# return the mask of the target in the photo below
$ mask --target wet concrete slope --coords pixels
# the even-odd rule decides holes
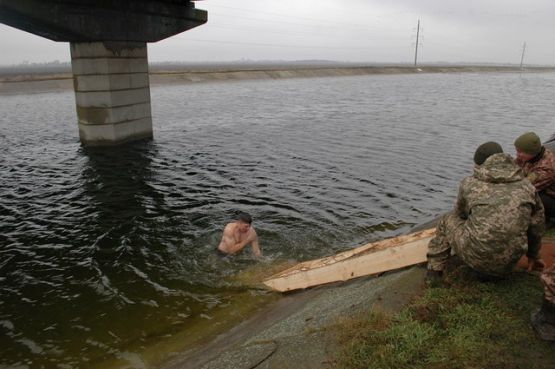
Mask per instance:
[[[425,271],[421,266],[377,277],[362,278],[351,282],[320,287],[298,293],[288,295],[272,306],[240,324],[230,331],[216,338],[212,343],[196,351],[185,353],[166,365],[163,369],[221,369],[234,368],[238,369],[267,368],[283,369],[288,368],[329,368],[337,347],[334,331],[326,328],[342,318],[352,316],[371,307],[379,307],[386,311],[395,311],[401,308],[406,302],[423,288]]]

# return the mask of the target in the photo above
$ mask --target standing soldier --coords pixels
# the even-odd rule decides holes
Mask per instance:
[[[487,142],[478,147],[474,156],[475,167],[473,175],[464,179],[461,183],[456,204],[454,210],[442,218],[437,227],[436,237],[430,241],[428,255],[428,278],[435,279],[440,277],[452,252],[481,276],[486,277],[502,277],[511,272],[519,259],[524,253],[528,256],[530,268],[542,267],[543,263],[538,256],[544,224],[544,213],[541,201],[529,181],[524,179],[522,172],[508,154],[504,154],[500,145],[494,142]]]
[[[545,211],[546,221],[555,216],[555,155],[543,146],[538,135],[533,132],[529,132],[520,136],[516,139],[514,144],[516,149],[516,163],[522,168],[524,176],[526,176],[535,187],[542,201]]]

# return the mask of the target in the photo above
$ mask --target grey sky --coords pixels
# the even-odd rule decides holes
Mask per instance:
[[[421,62],[475,62],[520,63],[523,42],[527,43],[525,62],[532,64],[555,64],[555,34],[554,30],[555,2],[551,0],[339,0],[209,0],[197,2],[197,7],[208,10],[208,24],[148,46],[150,61],[232,61],[244,59],[257,60],[295,60],[318,59],[341,61],[400,63],[413,61],[417,19],[420,19],[423,30],[419,58]],[[69,47],[67,43],[57,43],[0,24],[0,65],[28,62],[69,61]]]

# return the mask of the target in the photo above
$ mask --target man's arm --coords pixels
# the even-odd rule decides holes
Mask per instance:
[[[541,191],[545,189],[553,184],[555,180],[555,168],[541,166],[529,174],[527,177],[534,186],[537,191]]]
[[[541,245],[541,239],[544,232],[545,227],[545,223],[544,208],[542,202],[537,193],[535,195],[535,203],[532,209],[531,219],[529,227],[527,231],[528,245],[528,250],[526,256],[531,259],[537,259],[538,255]]]
[[[468,219],[466,200],[464,196],[464,189],[466,182],[466,180],[462,180],[464,181],[460,184],[457,198],[454,209],[454,214],[461,219],[465,219],[464,220]]]
[[[249,242],[248,240],[240,242],[239,242],[233,245],[229,248],[231,254],[235,254],[242,250]]]
[[[258,238],[255,231],[255,237],[251,244],[254,255],[258,258],[262,257],[262,253],[260,248],[259,245]]]

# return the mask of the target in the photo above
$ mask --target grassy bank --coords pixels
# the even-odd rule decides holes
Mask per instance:
[[[334,327],[337,331],[342,347],[335,363],[336,368],[430,368],[434,369],[469,368],[555,368],[555,352],[553,344],[543,342],[536,337],[529,323],[530,312],[541,305],[542,288],[538,277],[524,273],[516,273],[506,281],[483,283],[477,281],[466,267],[461,267],[446,276],[444,284],[439,287],[429,287],[417,298],[400,312],[393,314],[377,311],[370,311],[358,317],[343,320]]]

